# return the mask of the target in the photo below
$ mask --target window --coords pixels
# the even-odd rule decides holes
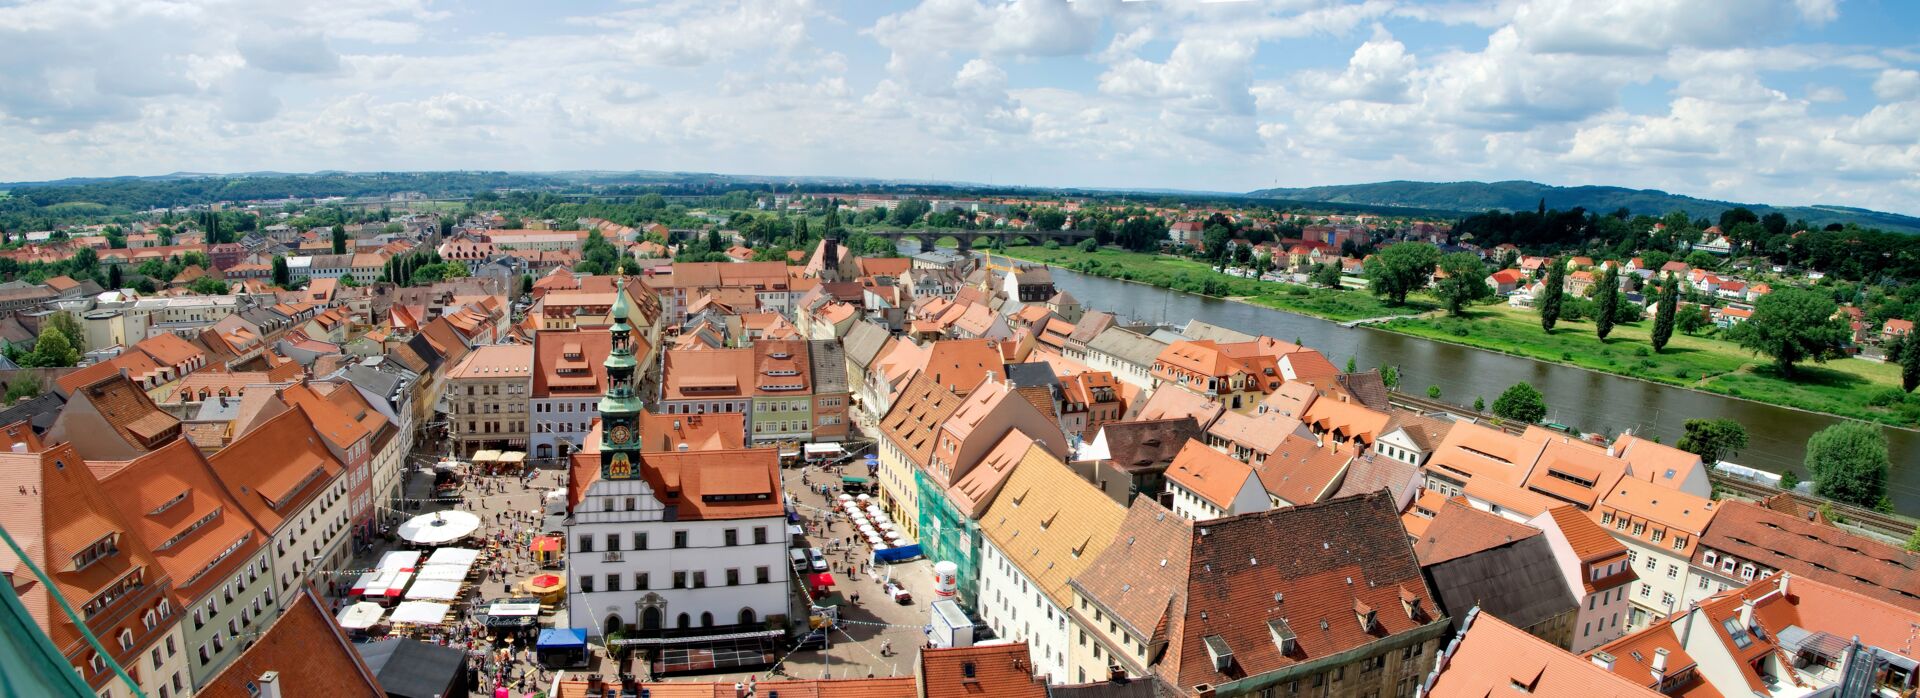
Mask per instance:
[[[580,579],[580,590],[584,593],[593,593],[594,591],[593,576],[582,576]]]
[[[635,575],[635,590],[646,590],[650,588],[650,575],[646,572],[637,572]]]
[[[1657,569],[1658,565],[1656,560],[1650,555],[1646,561],[1645,567],[1649,572]]]
[[[674,548],[681,549],[688,547],[688,532],[683,530],[673,532],[674,540]]]
[[[753,540],[756,545],[768,543],[768,529],[764,526],[754,528]]]
[[[760,566],[756,568],[756,583],[765,584],[770,582],[770,567],[766,566]]]
[[[605,535],[606,545],[607,551],[615,551],[620,550],[620,534],[616,533],[611,533]]]
[[[1676,564],[1669,563],[1667,567],[1667,577],[1670,579],[1674,579],[1678,577],[1679,569],[1678,565]]]
[[[593,536],[590,534],[581,534],[579,537],[579,552],[593,552]]]
[[[705,571],[693,571],[693,588],[706,588],[706,578]]]
[[[610,573],[606,575],[606,591],[620,591],[620,581],[621,577],[617,574]]]
[[[729,528],[723,531],[723,544],[729,547],[738,546],[738,530]]]
[[[1756,569],[1751,563],[1742,565],[1741,570],[1741,575],[1742,579],[1751,581],[1755,577]]]
[[[1712,551],[1706,551],[1703,555],[1703,564],[1710,568],[1715,565],[1718,558],[1717,553]]]
[[[1731,617],[1722,621],[1724,629],[1738,648],[1744,649],[1752,645],[1752,640],[1746,627],[1742,626],[1737,617]]]
[[[726,586],[738,586],[740,583],[740,576],[738,568],[730,568],[725,570]]]
[[[1662,604],[1671,607],[1674,602],[1674,598],[1672,594],[1668,592],[1663,592],[1662,597]]]
[[[1651,588],[1649,584],[1642,583],[1640,589],[1640,596],[1643,598],[1649,598],[1651,593]]]
[[[635,550],[644,550],[648,549],[648,534],[643,531],[633,533],[633,545]]]
[[[674,571],[673,578],[672,588],[677,589],[682,589],[687,587],[687,573],[684,571]]]

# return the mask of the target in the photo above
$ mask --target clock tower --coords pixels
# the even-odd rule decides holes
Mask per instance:
[[[602,426],[600,449],[602,479],[617,480],[631,479],[639,475],[640,441],[638,418],[642,403],[636,394],[635,377],[637,362],[634,356],[627,298],[622,277],[617,283],[615,299],[611,308],[611,350],[604,364],[607,377],[607,391],[598,405]]]

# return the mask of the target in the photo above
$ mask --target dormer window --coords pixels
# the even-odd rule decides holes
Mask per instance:
[[[117,543],[118,533],[109,533],[88,547],[73,555],[74,571],[82,570],[99,560],[117,553]]]

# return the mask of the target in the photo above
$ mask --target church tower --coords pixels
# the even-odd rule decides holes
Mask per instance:
[[[617,282],[616,297],[611,308],[611,350],[604,364],[607,376],[607,392],[598,405],[602,426],[600,450],[602,479],[621,480],[637,477],[640,457],[639,413],[642,405],[636,394],[636,360],[634,356],[627,298],[623,278]]]

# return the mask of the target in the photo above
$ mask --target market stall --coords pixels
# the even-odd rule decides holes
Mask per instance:
[[[522,589],[527,593],[538,597],[545,603],[558,603],[564,594],[566,583],[564,578],[555,574],[543,574],[535,575],[522,583]]]
[[[553,628],[542,630],[537,638],[536,655],[538,662],[545,667],[559,669],[587,666],[590,659],[586,643],[587,633],[583,628]]]
[[[439,625],[444,623],[451,610],[450,604],[428,601],[403,601],[393,609],[390,618],[395,624],[416,625]]]

